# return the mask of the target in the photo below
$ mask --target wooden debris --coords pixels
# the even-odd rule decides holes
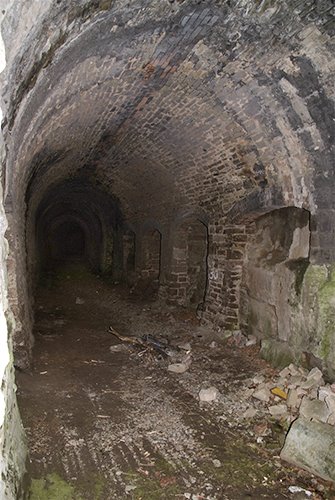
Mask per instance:
[[[144,350],[143,354],[148,351],[157,353],[165,357],[169,356],[168,355],[167,350],[169,345],[165,345],[157,340],[153,337],[149,335],[142,337],[136,337],[132,336],[132,337],[122,335],[115,330],[111,325],[108,332],[115,336],[121,341],[128,343],[133,345]]]

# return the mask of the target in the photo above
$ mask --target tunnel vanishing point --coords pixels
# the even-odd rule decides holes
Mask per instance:
[[[26,455],[24,435],[15,398],[14,366],[26,371],[32,361],[34,292],[40,271],[66,256],[81,255],[95,272],[132,287],[150,287],[163,304],[194,309],[203,324],[219,332],[240,330],[263,341],[264,357],[274,364],[316,363],[331,382],[335,377],[335,248],[334,105],[334,2],[330,0],[1,0],[1,108],[2,114],[0,220],[0,318],[1,422],[0,437],[1,499],[18,499]]]

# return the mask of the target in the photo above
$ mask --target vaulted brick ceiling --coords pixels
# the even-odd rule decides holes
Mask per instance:
[[[9,146],[7,184],[17,186],[16,203],[25,198],[33,214],[48,191],[69,178],[80,178],[110,192],[119,201],[126,218],[135,222],[152,215],[161,220],[174,215],[180,209],[202,209],[209,214],[226,213],[237,201],[254,192],[278,185],[287,203],[313,209],[317,200],[311,195],[319,166],[324,171],[331,168],[331,124],[325,117],[324,109],[328,109],[333,86],[332,74],[334,69],[330,33],[332,29],[332,2],[281,1],[170,1],[164,0],[132,1],[117,0],[113,1],[51,2],[51,7],[29,33],[21,53],[10,65],[4,97],[8,103],[5,132]]]

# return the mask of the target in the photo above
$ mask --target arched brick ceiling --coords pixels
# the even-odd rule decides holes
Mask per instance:
[[[331,123],[326,115],[333,90],[334,61],[330,35],[333,29],[331,1],[310,2],[289,0],[281,2],[248,0],[171,2],[163,0],[133,1],[116,0],[100,2],[51,2],[45,17],[29,34],[21,55],[8,68],[5,98],[8,102],[5,129],[8,148],[7,182],[17,187],[17,203],[25,197],[33,214],[49,188],[68,178],[83,177],[111,193],[117,198],[127,219],[135,222],[155,214],[157,220],[172,216],[180,207],[204,209],[207,214],[226,213],[234,203],[253,191],[276,185],[283,189],[286,202],[314,209],[315,201],[312,186],[317,165],[326,167],[331,158]]]

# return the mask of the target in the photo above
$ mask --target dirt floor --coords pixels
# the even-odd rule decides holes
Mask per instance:
[[[182,309],[162,307],[158,302],[141,299],[121,286],[111,284],[90,273],[79,263],[69,265],[46,276],[38,291],[36,302],[34,365],[30,373],[17,372],[19,406],[28,438],[30,454],[29,475],[31,480],[29,500],[184,499],[236,499],[334,498],[327,484],[281,462],[279,456],[285,433],[281,427],[270,420],[260,402],[250,400],[250,380],[258,374],[271,375],[272,370],[258,358],[256,347],[240,348],[217,338],[213,332],[200,327],[194,314]],[[187,372],[179,374],[167,372],[167,361],[125,346],[118,352],[111,352],[109,347],[120,342],[107,331],[110,325],[125,336],[151,334],[158,338],[168,338],[172,344],[191,342],[192,364]],[[212,403],[199,402],[199,389],[215,386],[219,391],[219,397]],[[244,413],[251,405],[258,410],[253,419],[244,419]],[[299,486],[312,493],[290,493],[289,486]]]

